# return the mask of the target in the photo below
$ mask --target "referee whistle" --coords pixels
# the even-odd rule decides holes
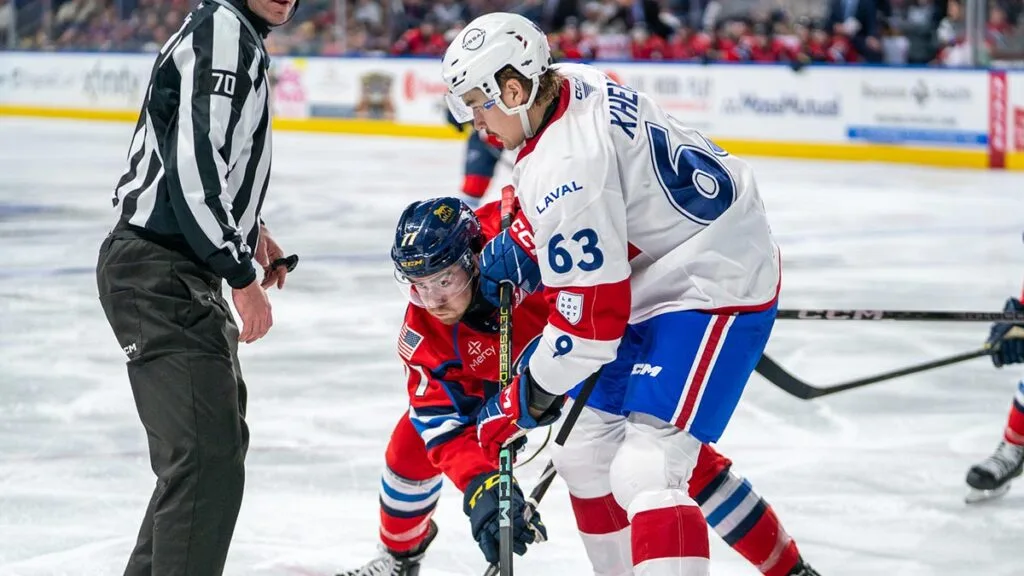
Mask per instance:
[[[285,257],[283,257],[276,259],[270,263],[271,270],[275,269],[280,266],[285,266],[289,273],[293,271],[297,266],[299,259],[296,253]]]

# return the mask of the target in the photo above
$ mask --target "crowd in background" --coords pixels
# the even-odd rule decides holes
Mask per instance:
[[[961,65],[967,63],[965,0],[774,0],[770,6],[760,0],[303,0],[292,20],[268,39],[268,50],[279,55],[407,55],[438,56],[466,22],[484,12],[500,10],[521,13],[539,24],[548,34],[557,59],[609,59],[808,63],[812,62]],[[155,51],[178,27],[195,0],[0,0],[0,49],[59,50]],[[984,54],[991,59],[1019,59],[1024,52],[1024,0],[977,0],[988,4],[984,33]]]

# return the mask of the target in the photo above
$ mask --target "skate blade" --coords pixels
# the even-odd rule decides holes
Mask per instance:
[[[965,502],[968,504],[973,504],[992,500],[1000,497],[1006,494],[1009,490],[1010,486],[1010,481],[1000,487],[992,490],[982,490],[969,487],[967,495],[965,497]]]

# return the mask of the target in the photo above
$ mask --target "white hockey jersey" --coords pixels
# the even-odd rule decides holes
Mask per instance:
[[[552,313],[538,349],[529,362],[532,376],[547,392],[563,393],[613,359],[626,326],[670,311],[689,310],[729,313],[768,309],[775,301],[780,285],[780,261],[750,166],[726,152],[696,130],[684,126],[660,109],[650,97],[614,82],[596,67],[565,63],[555,67],[566,78],[558,107],[546,125],[520,148],[512,179],[527,226],[520,222],[515,231],[531,233]]]

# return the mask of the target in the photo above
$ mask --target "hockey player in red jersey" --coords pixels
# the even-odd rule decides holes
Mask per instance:
[[[1024,467],[1024,378],[1018,384],[1001,441],[992,455],[969,469],[966,480],[968,487],[967,501],[971,503],[994,498],[1005,494],[1009,489],[1011,481],[1022,474]],[[996,367],[1024,362],[1024,324],[1002,323],[994,323],[991,329],[987,344],[996,350],[991,357]],[[1009,298],[1003,311],[1011,313],[1024,313],[1024,304],[1016,298]]]
[[[387,466],[382,477],[380,534],[383,553],[362,568],[343,574],[412,576],[418,573],[419,560],[438,530],[430,518],[440,493],[443,473],[465,496],[463,509],[470,521],[471,532],[488,562],[498,562],[497,462],[487,457],[474,439],[475,418],[485,397],[496,392],[498,367],[496,309],[479,296],[476,287],[476,257],[485,239],[497,233],[499,218],[494,203],[481,208],[479,216],[457,198],[440,198],[409,204],[399,219],[391,252],[396,278],[411,299],[396,343],[407,374],[409,409],[398,421],[386,453]],[[534,296],[522,301],[514,314],[513,354],[518,355],[541,326],[547,307],[543,299]],[[527,520],[520,516],[514,520],[515,551],[523,555],[528,544],[545,539],[546,531],[538,513]],[[522,492],[517,485],[513,491],[514,506],[520,511],[526,506]]]
[[[416,202],[406,209],[399,222],[392,253],[397,275],[411,297],[398,341],[398,350],[406,369],[410,409],[400,417],[387,446],[380,493],[380,554],[362,567],[343,573],[339,576],[415,576],[427,548],[438,532],[431,517],[440,494],[443,474],[468,496],[464,505],[481,548],[497,546],[490,518],[474,521],[472,496],[482,490],[487,499],[497,461],[485,455],[476,440],[474,421],[485,396],[490,396],[498,373],[496,311],[478,292],[477,255],[484,243],[498,233],[500,219],[496,203],[485,204],[475,215],[455,197]],[[731,471],[731,461],[708,446],[701,447],[689,489],[716,533],[767,576],[815,575],[802,561],[796,544],[785,532],[771,507],[752,490],[749,482]],[[591,491],[570,496],[577,524],[595,574],[614,576],[632,574],[629,525],[624,512],[600,478],[595,480]],[[539,334],[548,317],[548,305],[538,289],[513,311],[513,357],[522,357],[524,348]],[[530,525],[518,518],[517,533],[522,540],[520,550],[546,532],[535,514]],[[516,509],[522,510],[521,493],[516,490]]]

